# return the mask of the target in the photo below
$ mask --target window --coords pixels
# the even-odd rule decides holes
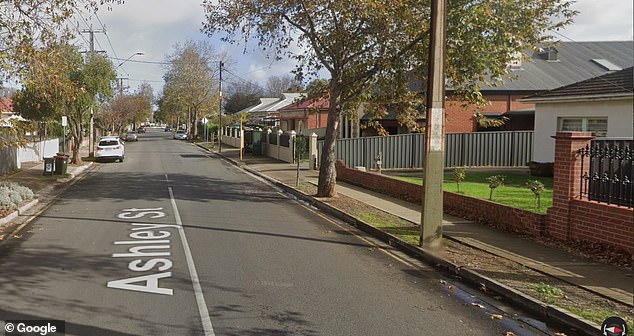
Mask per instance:
[[[607,135],[608,119],[604,117],[559,117],[558,120],[558,131],[570,131],[591,132],[595,135],[599,137],[603,137]]]

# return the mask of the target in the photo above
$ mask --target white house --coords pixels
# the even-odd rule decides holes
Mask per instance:
[[[520,101],[535,103],[535,124],[533,160],[537,162],[554,162],[554,141],[552,137],[558,131],[577,131],[592,132],[598,137],[621,138],[632,138],[634,121],[633,114],[633,67],[613,72],[525,98]]]
[[[246,108],[238,112],[239,113],[246,112],[250,121],[273,127],[280,127],[280,114],[278,111],[282,108],[291,104],[299,100],[303,97],[303,93],[283,93],[281,98],[260,98],[260,103]]]

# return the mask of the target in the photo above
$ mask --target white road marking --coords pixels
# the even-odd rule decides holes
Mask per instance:
[[[173,193],[172,187],[167,187],[170,195],[170,199],[177,225],[178,230],[184,250],[189,271],[201,320],[205,335],[210,336],[215,336],[212,324],[197,273],[193,259],[185,233],[182,224],[182,220],[179,213]]]

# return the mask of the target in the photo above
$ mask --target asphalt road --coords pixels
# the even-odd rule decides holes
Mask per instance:
[[[512,322],[492,319],[490,311],[475,307],[440,283],[442,276],[429,269],[412,267],[341,226],[290,199],[272,187],[219,158],[203,152],[189,143],[170,139],[170,133],[150,129],[137,143],[126,143],[126,160],[122,163],[102,163],[63,193],[62,197],[28,227],[19,243],[6,244],[0,248],[0,320],[25,319],[53,319],[66,321],[66,335],[484,335],[503,335],[517,326]],[[532,334],[531,329],[519,328],[515,334]]]

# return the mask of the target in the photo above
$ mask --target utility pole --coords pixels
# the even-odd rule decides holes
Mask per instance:
[[[445,89],[446,23],[446,0],[431,0],[431,24],[428,66],[428,76],[426,102],[427,107],[425,137],[424,189],[421,220],[421,229],[420,246],[434,248],[440,245],[442,238],[443,204],[444,140],[444,112]]]
[[[94,116],[93,105],[90,108],[90,122],[89,126],[90,130],[89,135],[89,157],[94,157],[94,145],[95,139],[94,120]],[[105,34],[107,32],[104,30],[94,30],[91,25],[90,29],[85,29],[80,32],[89,34],[89,56],[93,56],[95,52],[95,48],[94,33],[101,33]]]
[[[223,101],[222,92],[222,70],[224,63],[221,61],[219,61],[219,134],[218,138],[219,142],[218,152],[221,153],[222,147],[222,132],[223,134],[222,125],[222,99]]]

